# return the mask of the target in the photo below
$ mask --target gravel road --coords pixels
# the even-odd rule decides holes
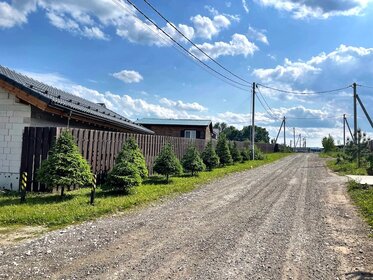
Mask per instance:
[[[313,154],[297,154],[265,166],[228,176],[208,184],[190,193],[174,198],[167,199],[151,206],[128,213],[105,218],[49,233],[37,239],[27,241],[20,244],[0,247],[0,279],[213,279],[373,279],[373,239],[368,238],[369,231],[351,204],[345,190],[345,179],[329,172],[325,167],[324,160]]]

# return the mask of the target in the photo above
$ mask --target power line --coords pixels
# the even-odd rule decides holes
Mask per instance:
[[[262,106],[263,108],[266,112],[270,119],[278,120],[280,118],[275,117],[264,105],[259,96],[260,95],[256,95],[256,96],[258,100]]]
[[[250,84],[252,84],[253,83],[249,81],[244,79],[231,71],[224,66],[213,58],[202,49],[190,39],[182,32],[171,22],[156,9],[153,5],[148,2],[148,0],[144,0],[145,3],[156,13],[164,20],[173,28],[184,38],[196,48],[203,54],[212,61],[220,67],[235,77],[244,82]]]
[[[191,61],[216,78],[234,87],[243,91],[247,92],[247,89],[245,88],[240,87],[234,84],[229,81],[225,80],[215,73],[208,68],[203,66],[193,59],[191,59]],[[114,3],[118,5],[133,16],[135,20],[142,23],[137,17],[137,16],[134,11],[130,10],[129,7],[125,6],[120,0],[113,0]],[[153,29],[149,26],[150,25],[145,24],[147,28],[153,32],[163,41],[167,44],[168,42],[169,44],[170,39],[168,40]],[[171,43],[171,46],[180,53],[187,58],[190,59],[190,56],[183,51],[176,45]]]
[[[341,117],[339,116],[329,116],[327,117],[287,117],[287,119],[292,120],[292,119],[294,120],[299,119],[301,120],[304,119],[302,120],[307,119],[322,119],[320,120],[327,119],[337,119]]]
[[[373,86],[362,85],[358,84],[357,86],[368,88],[373,89]]]
[[[134,4],[129,0],[126,1],[133,7],[143,16],[151,23],[174,43],[176,44],[187,53],[196,60],[215,73],[227,80],[240,86],[247,87],[249,86],[247,84],[243,84],[232,79],[221,73],[210,66],[204,62],[178,42],[171,36],[166,32],[156,23],[151,19]],[[112,0],[115,1],[117,0]]]
[[[269,106],[264,96],[261,92],[260,88],[258,86],[257,88],[259,93],[262,98],[270,111],[271,111],[272,115],[276,116],[277,114],[273,112],[272,108]]]
[[[351,87],[351,85],[345,87],[334,89],[322,91],[307,92],[293,91],[285,90],[269,86],[268,86],[258,83],[257,85],[262,87],[280,92],[292,94],[303,95],[308,95],[319,94],[330,93],[340,91],[347,89]]]

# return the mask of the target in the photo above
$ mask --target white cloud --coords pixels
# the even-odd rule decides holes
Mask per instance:
[[[136,71],[132,70],[122,70],[122,71],[115,73],[112,74],[112,76],[124,82],[125,83],[138,83],[143,80],[143,78],[141,74]]]
[[[249,13],[249,10],[248,5],[246,1],[247,0],[242,0],[242,5],[246,13]]]
[[[313,18],[326,19],[333,16],[350,16],[357,15],[361,14],[371,0],[331,0],[327,1],[323,0],[255,0],[265,6],[273,7],[278,10],[283,11],[290,12],[294,18],[300,19],[309,18]]]
[[[259,48],[253,43],[249,41],[245,35],[239,34],[234,34],[231,41],[227,43],[228,42],[216,42],[212,44],[210,43],[204,43],[197,46],[213,58],[217,58],[221,56],[233,56],[242,55],[246,57],[249,55],[253,55],[255,51]],[[203,60],[207,60],[207,58],[200,53],[197,48],[193,46],[190,49],[191,52],[198,57]]]
[[[335,85],[346,85],[358,77],[362,80],[368,79],[373,73],[373,67],[364,67],[364,65],[373,65],[373,48],[367,48],[341,45],[329,54],[323,52],[318,55],[313,57],[306,61],[299,60],[294,62],[286,58],[283,65],[278,65],[274,68],[262,68],[256,69],[251,73],[261,80],[268,83],[273,82],[278,82],[308,87],[314,86],[317,81],[322,81],[328,85],[328,89],[332,86],[330,82],[339,83]],[[336,76],[341,81],[336,81]]]
[[[180,110],[194,111],[198,111],[200,112],[207,111],[207,108],[196,102],[188,103],[186,103],[180,100],[175,101],[165,98],[161,98],[159,102],[164,105],[168,107],[182,109]]]
[[[229,19],[226,16],[222,15],[217,15],[212,18],[214,19],[209,19],[211,18],[199,15],[198,15],[191,17],[191,21],[193,22],[196,33],[196,36],[206,39],[210,39],[215,36],[219,34],[222,30],[227,28],[229,27],[231,23]]]
[[[37,73],[20,70],[20,72],[27,76],[70,93],[81,97],[96,103],[104,103],[110,109],[128,118],[133,120],[137,118],[147,117],[168,118],[192,118],[194,119],[207,118],[202,116],[189,113],[192,111],[199,112],[207,111],[207,108],[195,102],[191,103],[186,103],[182,101],[174,101],[169,99],[158,97],[153,104],[144,99],[131,97],[130,95],[125,94],[121,95],[108,91],[103,93],[98,91],[75,83],[57,73]]]
[[[11,6],[8,2],[0,2],[0,28],[9,28],[26,23],[27,23],[27,18],[30,13],[36,10],[36,1],[13,1]]]
[[[263,31],[259,31],[250,26],[249,25],[248,33],[248,37],[251,39],[259,41],[267,45],[269,45],[268,39],[266,35],[264,34],[265,30]]]

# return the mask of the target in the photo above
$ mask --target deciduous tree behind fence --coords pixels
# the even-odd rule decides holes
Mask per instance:
[[[101,181],[113,166],[117,155],[120,151],[124,142],[131,137],[135,139],[143,153],[150,173],[151,175],[154,161],[165,143],[171,143],[178,158],[181,159],[185,153],[189,145],[194,144],[201,153],[207,142],[202,139],[191,139],[175,137],[152,135],[136,134],[72,128],[70,129],[82,154],[91,166],[93,171]],[[39,168],[41,161],[47,158],[48,153],[53,141],[61,132],[65,128],[47,127],[26,127],[24,132],[22,154],[21,172],[27,172],[28,177],[27,184],[27,190],[37,192],[45,191],[45,186],[39,183],[35,178],[35,172]],[[270,144],[263,144],[259,143],[258,145],[261,150],[266,153],[274,151],[274,145]],[[249,147],[249,142],[237,142],[239,149]],[[213,140],[213,144],[216,145],[216,140]]]

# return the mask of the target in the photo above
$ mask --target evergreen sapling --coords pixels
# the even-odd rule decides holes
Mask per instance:
[[[182,165],[184,169],[186,172],[190,172],[192,176],[196,173],[204,170],[205,169],[205,165],[203,162],[199,153],[194,145],[190,145],[192,146],[189,146],[185,155],[183,156],[182,161]]]
[[[207,169],[211,171],[211,170],[219,165],[219,157],[218,157],[212,144],[212,141],[210,141],[206,146],[203,152],[202,153],[202,157],[203,161],[207,168]]]

